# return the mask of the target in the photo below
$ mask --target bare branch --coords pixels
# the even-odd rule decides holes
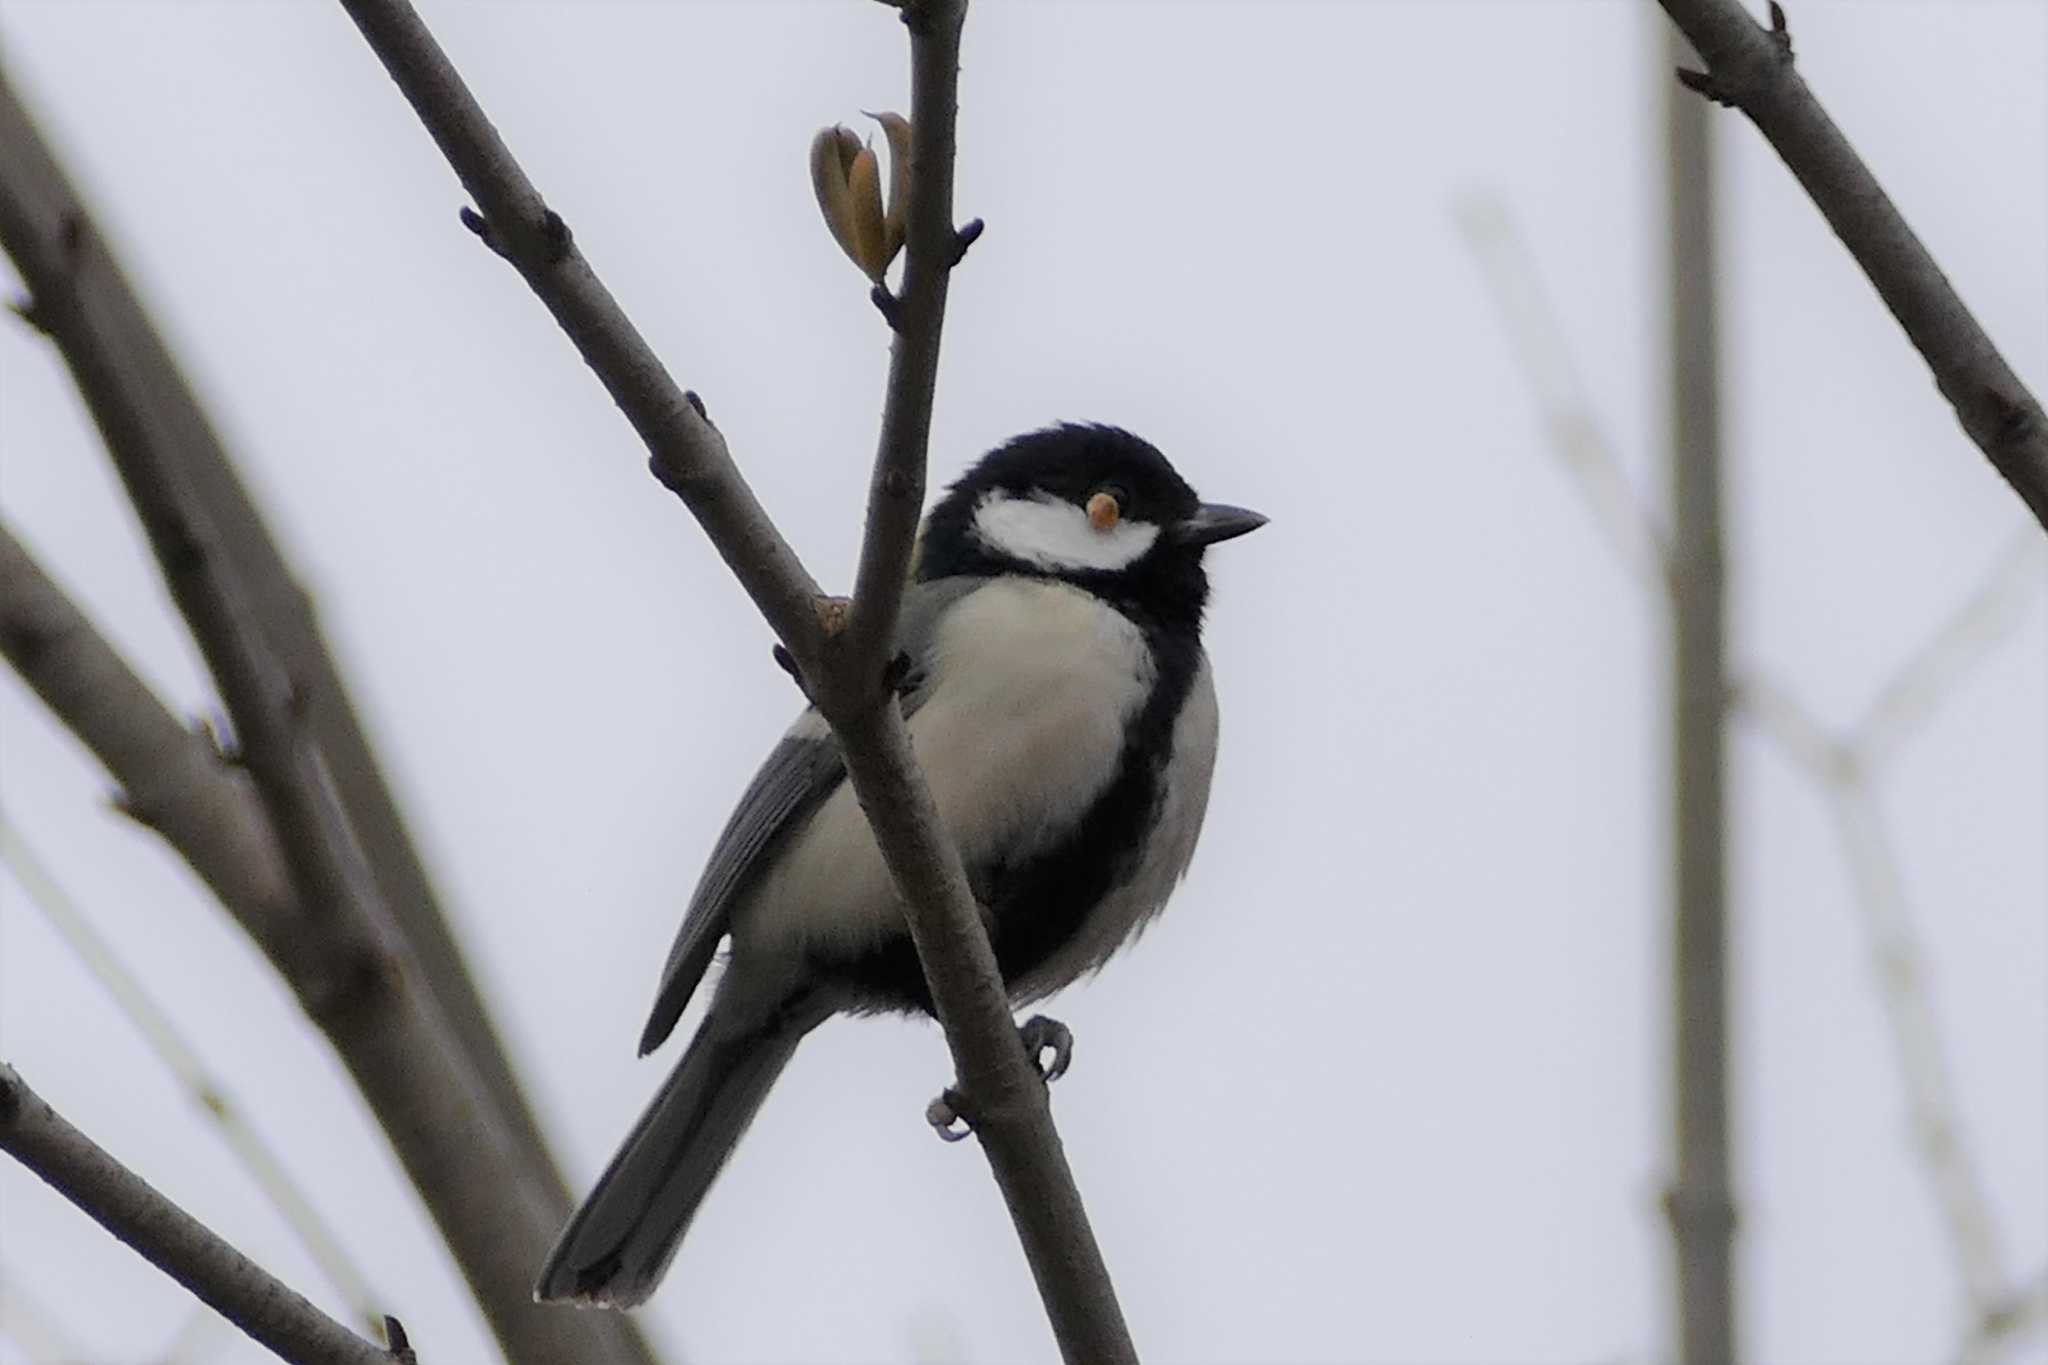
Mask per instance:
[[[1726,644],[1721,479],[1720,382],[1713,205],[1713,145],[1704,109],[1696,101],[1671,96],[1665,107],[1669,380],[1670,593],[1671,1049],[1673,1168],[1664,1199],[1674,1241],[1680,1360],[1686,1365],[1732,1365],[1737,1355],[1736,1205],[1732,1186],[1728,1102],[1728,925],[1726,883]]]
[[[4,525],[0,523],[0,651],[52,712],[94,753],[120,787],[122,810],[163,837],[246,926],[261,925],[292,913],[295,900],[271,824],[245,774],[225,763],[208,736],[179,722],[44,573]]]
[[[1891,1028],[1912,1134],[1945,1224],[1964,1290],[1980,1315],[2004,1293],[2005,1281],[1990,1200],[1966,1142],[1927,984],[1926,953],[1914,925],[1893,846],[1865,777],[1857,773],[1829,790],[1846,859],[1857,887],[1856,903],[1863,915],[1866,942],[1886,1018]]]
[[[816,602],[823,595],[758,502],[695,396],[682,391],[578,251],[563,220],[544,203],[411,5],[400,0],[341,0],[344,6],[478,206],[489,244],[515,266],[570,338],[648,448],[658,477],[684,501],[786,647],[814,672],[820,635]]]
[[[170,752],[187,771],[179,810],[157,827],[189,833],[206,850],[228,842],[209,822],[285,833],[254,861],[286,870],[284,882],[252,900],[249,882],[230,876],[214,887],[332,1042],[391,1141],[510,1358],[633,1361],[646,1351],[629,1320],[620,1316],[554,1313],[530,1301],[531,1282],[564,1215],[546,1188],[525,1180],[511,1138],[429,995],[420,990],[393,926],[365,873],[284,679],[248,638],[245,619],[224,579],[207,571],[209,542],[173,496],[158,504],[165,534],[184,537],[190,568],[176,579],[194,615],[224,623],[208,637],[222,652],[213,662],[239,726],[249,769],[278,818],[262,823],[243,810],[258,794],[220,771],[218,756],[197,757],[176,747],[201,742],[177,723],[10,538],[0,544],[0,642],[63,719],[109,762],[143,761]]]
[[[1526,244],[1497,196],[1475,194],[1460,201],[1453,211],[1498,306],[1511,345],[1534,390],[1539,412],[1553,449],[1574,480],[1598,528],[1633,577],[1662,594],[1670,593],[1670,553],[1665,532],[1635,493],[1592,407]]]
[[[976,232],[954,233],[950,219],[952,129],[963,0],[907,0],[901,8],[912,38],[914,151],[905,294],[892,308],[897,337],[851,631],[840,632],[841,607],[823,596],[754,500],[701,406],[670,379],[564,233],[546,230],[553,218],[425,27],[405,0],[340,0],[484,212],[493,246],[514,263],[647,442],[656,475],[685,501],[784,644],[845,753],[849,774],[900,891],[972,1118],[1015,1220],[1063,1353],[1069,1361],[1134,1362],[1135,1353],[1053,1126],[1045,1090],[1018,1043],[1004,988],[956,852],[945,838],[883,674],[923,497],[925,452],[947,272]]]
[[[2031,592],[2038,587],[2048,566],[2048,548],[2039,537],[2023,529],[2008,542],[1977,589],[1972,593],[1887,682],[1863,718],[1854,726],[1849,742],[1871,770],[1880,770],[1897,748],[1917,731],[1960,680],[2010,628]]]
[[[307,1365],[390,1365],[398,1357],[349,1331],[240,1253],[67,1123],[8,1066],[0,1063],[0,1146],[111,1232],[282,1359]]]
[[[927,0],[904,11],[912,42],[912,98],[909,194],[903,285],[890,321],[894,334],[884,408],[868,496],[867,523],[844,648],[843,680],[870,691],[881,686],[881,669],[895,649],[897,619],[925,497],[928,438],[950,273],[966,248],[952,220],[960,31],[965,13],[965,0]],[[978,221],[964,239],[969,245],[981,233]]]
[[[212,1071],[112,948],[98,933],[13,826],[0,819],[0,859],[10,864],[27,893],[137,1028],[221,1137],[362,1324],[375,1331],[383,1317],[373,1304],[367,1280],[273,1148],[242,1112],[225,1081]]]
[[[132,498],[141,482],[173,476],[211,522],[222,570],[234,578],[269,650],[282,662],[299,691],[307,726],[327,760],[332,781],[392,915],[399,922],[425,985],[451,1023],[513,1134],[513,1155],[522,1180],[552,1189],[551,1197],[566,1213],[569,1195],[489,1016],[315,621],[312,603],[278,549],[212,426],[96,230],[86,209],[0,74],[0,237],[31,292],[27,314],[60,346]],[[174,570],[160,543],[156,553],[167,574]]]
[[[2010,368],[1931,256],[1796,70],[1782,8],[1772,4],[1773,28],[1760,27],[1737,0],[1659,0],[1663,8],[1698,51],[1708,70],[1686,83],[1749,117],[1795,175],[1919,351],[1970,437],[2031,509],[2037,521],[2048,528],[2048,414]]]

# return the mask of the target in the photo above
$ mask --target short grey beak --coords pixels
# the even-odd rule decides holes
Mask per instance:
[[[1194,514],[1181,523],[1176,530],[1176,537],[1185,544],[1206,546],[1246,534],[1266,524],[1268,519],[1265,515],[1248,509],[1222,504],[1201,504]]]

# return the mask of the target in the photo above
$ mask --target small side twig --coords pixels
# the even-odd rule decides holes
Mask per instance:
[[[0,1063],[0,1149],[7,1152],[112,1233],[280,1358],[305,1365],[390,1365],[402,1358],[351,1332],[239,1252],[64,1120],[7,1065]]]
[[[1744,113],[1775,149],[1872,283],[1930,369],[1967,434],[2020,496],[2044,528],[2048,528],[2048,414],[2009,366],[1936,262],[1798,72],[1782,6],[1771,4],[1772,27],[1759,26],[1738,0],[1658,0],[1707,65],[1704,73],[1681,72],[1684,84]]]

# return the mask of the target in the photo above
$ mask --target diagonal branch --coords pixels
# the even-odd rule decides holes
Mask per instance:
[[[266,642],[303,689],[307,725],[329,762],[330,775],[355,833],[370,856],[373,874],[420,967],[423,981],[456,1031],[513,1133],[515,1156],[527,1179],[554,1187],[556,1202],[567,1211],[568,1193],[491,1020],[318,628],[311,600],[295,578],[206,415],[97,232],[88,212],[0,72],[0,238],[32,293],[26,308],[63,350],[88,406],[109,437],[124,410],[136,419],[108,449],[129,489],[150,470],[174,472],[212,522],[225,572],[233,573]],[[53,287],[69,297],[68,324],[38,306]]]
[[[309,1365],[389,1365],[412,1357],[395,1322],[386,1320],[393,1348],[386,1351],[350,1331],[240,1253],[65,1121],[8,1066],[0,1063],[0,1146],[111,1232],[283,1360]]]
[[[853,783],[900,893],[956,1067],[963,1099],[1010,1209],[1064,1356],[1071,1362],[1134,1362],[1135,1353],[1052,1123],[1045,1089],[1019,1045],[1002,982],[958,857],[943,833],[881,666],[891,642],[923,494],[925,457],[947,275],[976,229],[951,229],[952,129],[964,0],[907,0],[899,6],[912,37],[914,178],[903,298],[889,296],[884,310],[897,334],[851,629],[842,631],[843,610],[825,598],[756,502],[699,402],[670,379],[510,154],[447,58],[405,0],[340,0],[482,211],[466,220],[525,277],[646,442],[656,476],[685,501],[789,652],[844,753]]]
[[[32,901],[94,975],[204,1115],[361,1324],[376,1328],[381,1322],[366,1277],[276,1151],[235,1101],[226,1082],[211,1069],[113,948],[97,931],[18,832],[0,817],[0,860],[10,865]]]
[[[2006,362],[1917,236],[1798,73],[1782,7],[1772,3],[1772,28],[1760,27],[1737,0],[1658,0],[1706,62],[1706,73],[1681,72],[1684,83],[1718,102],[1741,110],[1773,146],[1866,274],[1927,364],[1966,432],[2042,523],[2048,528],[2048,415]]]
[[[226,627],[208,636],[226,652],[210,659],[245,748],[247,775],[227,768],[206,742],[182,727],[0,527],[0,647],[61,718],[102,758],[118,781],[155,782],[158,767],[180,774],[175,805],[156,825],[201,872],[331,1040],[415,1184],[510,1359],[631,1361],[646,1349],[623,1317],[552,1313],[530,1301],[530,1284],[563,1216],[545,1188],[522,1181],[512,1139],[408,961],[350,838],[284,677],[251,643],[242,610],[220,577],[202,571],[211,551],[202,525],[185,519],[179,498],[157,502],[195,570],[177,579],[194,615],[220,617]],[[245,848],[269,881],[225,861],[225,851]]]

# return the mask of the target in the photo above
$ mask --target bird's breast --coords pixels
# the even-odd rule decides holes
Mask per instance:
[[[929,655],[918,663],[929,680],[930,694],[907,721],[911,740],[946,829],[968,866],[1024,859],[1060,840],[1117,777],[1127,726],[1146,704],[1158,667],[1140,627],[1100,599],[1062,583],[1018,577],[994,579],[961,599],[940,619]],[[734,916],[735,949],[850,956],[903,931],[894,889],[849,785],[826,800]]]

